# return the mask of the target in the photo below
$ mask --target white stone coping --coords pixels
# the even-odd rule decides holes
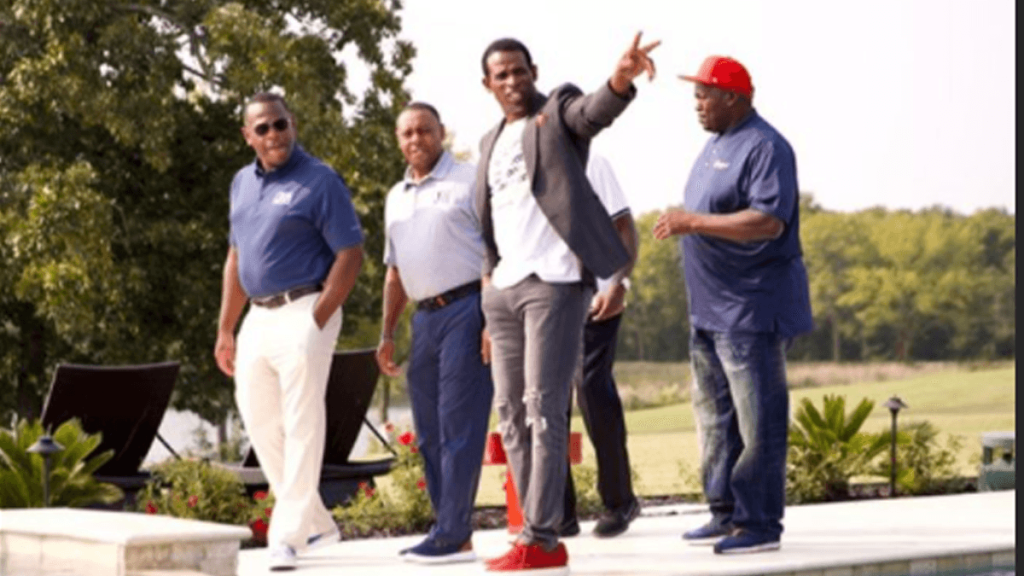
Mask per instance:
[[[203,521],[181,519],[167,516],[138,513],[64,508],[0,510],[0,533],[9,534],[32,535],[51,538],[58,537],[88,541],[130,545],[169,542],[203,542],[246,539],[252,536],[249,528]]]

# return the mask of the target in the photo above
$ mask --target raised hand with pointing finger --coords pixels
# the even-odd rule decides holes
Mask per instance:
[[[655,73],[655,65],[649,54],[653,50],[660,44],[660,40],[652,42],[644,46],[640,46],[642,32],[637,32],[631,45],[619,60],[610,81],[611,89],[620,94],[624,94],[629,90],[629,86],[634,79],[646,71],[649,79],[653,80]]]

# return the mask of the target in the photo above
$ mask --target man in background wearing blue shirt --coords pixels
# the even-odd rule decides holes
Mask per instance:
[[[235,377],[237,406],[250,441],[276,499],[268,535],[270,570],[294,570],[297,550],[339,540],[337,525],[321,500],[318,488],[325,441],[326,417],[326,388],[333,352],[342,322],[341,307],[353,287],[362,262],[363,235],[345,183],[333,169],[306,153],[296,142],[296,122],[281,95],[260,92],[245,105],[243,134],[257,159],[236,173],[230,192],[230,245],[224,269],[221,307],[215,355],[219,367],[226,375]],[[235,328],[247,302],[252,304],[239,330],[236,347]]]
[[[684,209],[662,213],[653,229],[656,239],[680,236],[690,309],[691,331],[690,356],[694,379],[693,398],[700,439],[703,488],[713,514],[710,523],[685,533],[683,538],[694,543],[715,541],[714,553],[727,554],[777,550],[780,544],[785,496],[785,469],[789,404],[786,380],[785,353],[791,338],[812,328],[807,279],[799,238],[799,198],[794,154],[787,140],[753,110],[753,87],[747,70],[736,60],[713,55],[705,60],[696,75],[680,77],[695,83],[696,111],[704,129],[713,133],[693,167],[684,192]]]
[[[427,564],[473,561],[471,517],[478,488],[493,391],[481,306],[481,272],[484,246],[474,198],[475,165],[457,162],[443,147],[445,131],[436,108],[423,102],[413,102],[399,115],[395,133],[408,166],[403,179],[389,191],[385,207],[386,245],[384,259],[387,269],[383,294],[383,327],[376,357],[382,372],[393,377],[401,373],[394,360],[393,332],[409,298],[415,300],[417,310],[412,319],[412,343],[406,378],[420,451],[424,458],[426,486],[437,518],[424,541],[401,552],[404,560]]]

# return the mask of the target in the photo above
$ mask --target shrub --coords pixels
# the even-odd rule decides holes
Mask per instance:
[[[271,493],[264,491],[258,491],[253,494],[254,505],[251,510],[249,521],[249,525],[253,535],[253,540],[255,544],[266,545],[269,526],[275,501],[274,497]]]
[[[102,503],[110,504],[123,498],[123,492],[115,486],[97,481],[93,476],[94,472],[113,457],[112,449],[92,456],[101,441],[101,434],[86,434],[76,418],[60,424],[52,438],[64,448],[52,455],[49,479],[50,505],[71,507]],[[44,505],[43,483],[44,461],[42,456],[26,451],[45,433],[40,420],[14,422],[11,429],[0,430],[0,508],[19,508],[40,507]]]
[[[599,513],[604,510],[603,503],[597,489],[597,470],[593,465],[579,464],[570,467],[575,489],[576,503],[576,510],[578,517],[586,518]]]
[[[211,466],[206,460],[168,460],[158,465],[152,470],[154,478],[140,493],[137,499],[138,510],[152,514],[162,514],[176,517],[240,525],[249,523],[254,503],[248,497],[241,481],[230,471]]]
[[[962,438],[958,436],[949,436],[944,446],[940,445],[938,438],[939,433],[936,427],[927,421],[907,423],[901,426],[897,434],[897,489],[899,493],[916,495],[945,493],[953,491],[958,492],[963,490],[966,481],[957,475],[956,455],[962,447]],[[891,462],[887,456],[875,468],[872,473],[886,478],[890,478]]]
[[[391,490],[383,493],[369,483],[360,483],[360,489],[347,505],[336,507],[333,511],[334,517],[339,522],[343,537],[364,536],[380,532],[387,534],[400,534],[426,531],[433,518],[433,512],[426,488],[423,459],[415,443],[415,435],[409,430],[397,436],[397,455],[394,467],[390,473],[392,483]],[[390,434],[394,433],[394,426],[388,425],[385,430]]]
[[[860,428],[874,407],[874,403],[867,398],[863,399],[850,415],[846,415],[845,398],[841,396],[826,395],[823,399],[823,409],[820,413],[808,398],[803,399],[789,430],[789,443],[787,463],[787,500],[791,503],[840,500],[849,498],[849,481],[851,477],[870,473],[872,461],[889,445],[890,437],[889,433],[873,434],[860,432]]]

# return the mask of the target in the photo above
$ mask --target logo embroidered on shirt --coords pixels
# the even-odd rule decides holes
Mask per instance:
[[[274,197],[272,201],[272,205],[285,205],[290,204],[292,197],[292,192],[287,192],[279,191]]]
[[[712,168],[718,170],[724,170],[729,167],[729,163],[724,161],[720,159],[716,159],[712,164]]]

